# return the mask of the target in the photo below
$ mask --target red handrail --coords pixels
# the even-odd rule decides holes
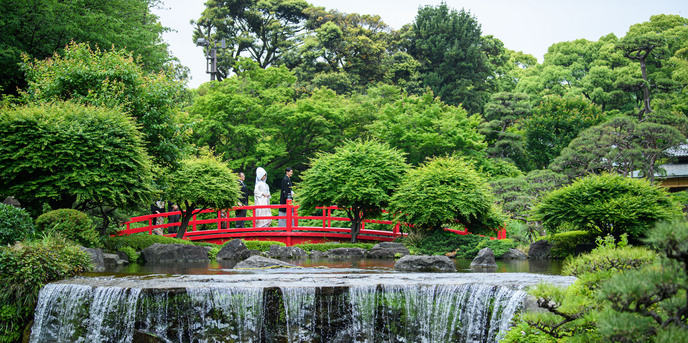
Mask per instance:
[[[316,207],[322,210],[322,216],[299,216],[298,211],[299,205],[293,205],[290,199],[286,205],[237,206],[230,209],[208,209],[198,212],[189,223],[191,230],[187,230],[182,238],[192,240],[200,240],[219,243],[236,238],[283,241],[287,246],[310,241],[349,240],[351,232],[350,227],[332,227],[332,222],[350,222],[349,217],[336,217],[332,216],[333,211],[340,209],[335,206]],[[389,220],[379,220],[369,219],[364,221],[357,239],[365,241],[391,241],[404,235],[400,229],[401,225],[410,226],[409,224],[396,222]],[[153,224],[159,218],[167,218],[171,215],[181,215],[181,211],[179,211],[133,217],[123,224],[127,229],[116,232],[117,236],[127,235],[144,232],[152,235],[154,229],[162,229],[179,226],[179,223],[171,223]],[[256,219],[286,219],[286,225],[282,227],[255,227]],[[286,209],[286,215],[255,217],[255,211],[262,208],[277,209]],[[321,226],[301,226],[298,220],[314,220],[323,221]],[[373,230],[365,228],[365,224],[378,224],[391,227],[391,230]],[[246,223],[252,223],[250,227],[238,228],[229,228],[231,222],[242,221]],[[247,210],[247,217],[229,217],[230,211]],[[217,229],[199,230],[198,225],[217,225]],[[501,229],[498,233],[497,240],[506,238],[505,230]],[[198,219],[199,215],[204,215],[216,212],[210,219]],[[467,230],[461,231],[450,229],[444,229],[459,234],[468,234]],[[144,223],[144,225],[133,229],[132,224]],[[173,233],[165,236],[177,236]]]

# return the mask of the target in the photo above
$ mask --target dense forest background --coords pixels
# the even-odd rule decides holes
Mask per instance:
[[[79,1],[23,1],[20,7],[13,1],[1,0],[0,87],[5,108],[31,103],[67,100],[103,105],[118,101],[121,109],[136,118],[158,178],[162,178],[182,157],[208,147],[235,171],[244,171],[251,185],[256,167],[264,167],[274,188],[288,165],[296,170],[295,183],[317,153],[330,152],[348,140],[375,139],[403,151],[413,167],[434,156],[456,156],[467,160],[492,181],[498,195],[517,188],[524,193],[533,179],[560,185],[583,175],[606,172],[639,175],[652,180],[664,172],[659,166],[672,160],[666,149],[685,143],[688,105],[688,19],[675,15],[657,15],[630,27],[624,38],[609,34],[596,41],[582,39],[551,45],[541,64],[531,55],[507,49],[498,37],[482,35],[480,23],[469,11],[450,8],[446,4],[420,7],[414,21],[394,31],[375,14],[349,13],[317,7],[301,0],[208,0],[202,16],[193,22],[196,34],[188,39],[208,41],[206,53],[214,49],[217,56],[217,81],[205,83],[197,89],[186,89],[182,83],[188,72],[169,52],[160,35],[167,30],[150,10],[159,3],[153,0]],[[507,210],[517,217],[521,211],[515,207]]]

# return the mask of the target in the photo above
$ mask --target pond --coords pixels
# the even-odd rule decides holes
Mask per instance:
[[[175,275],[181,274],[190,275],[219,275],[224,274],[247,273],[243,271],[232,270],[237,261],[212,261],[208,263],[172,263],[150,264],[131,264],[127,266],[110,267],[102,272],[87,273],[86,276],[95,276],[116,274],[121,275],[143,275],[152,274]],[[260,270],[266,273],[330,273],[334,274],[351,273],[362,273],[366,274],[379,273],[397,273],[394,269],[395,259],[303,259],[299,260],[288,260],[291,263],[305,268],[302,269]],[[488,271],[494,273],[530,273],[548,275],[561,275],[562,262],[558,260],[505,260],[497,261],[498,269]],[[455,262],[458,273],[480,273],[486,271],[474,271],[469,268],[472,259],[456,259]]]

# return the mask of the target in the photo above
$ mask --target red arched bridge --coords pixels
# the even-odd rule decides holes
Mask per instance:
[[[229,240],[239,238],[248,240],[279,241],[284,243],[288,246],[304,243],[318,243],[334,241],[350,241],[351,237],[350,221],[348,217],[335,216],[339,210],[336,206],[318,207],[318,215],[299,216],[298,205],[285,204],[287,205],[240,206],[225,210],[206,209],[195,214],[189,223],[183,239],[221,244]],[[116,236],[144,233],[153,234],[157,231],[174,230],[179,226],[180,222],[169,222],[170,215],[181,215],[180,211],[170,212],[133,217],[125,223],[126,229],[117,232]],[[404,235],[402,227],[409,225],[388,220],[365,219],[357,238],[361,242],[391,241]],[[261,208],[278,209],[287,209],[286,215],[278,216],[255,216],[256,210]],[[255,227],[255,222],[260,219],[272,219],[273,226],[278,219],[286,219],[286,226]],[[242,209],[247,210],[247,216],[238,218],[229,216]],[[497,239],[506,239],[505,229],[499,229]],[[461,235],[470,234],[467,230],[462,231],[449,229],[445,230]],[[244,221],[244,228],[234,228],[236,221]],[[163,234],[169,237],[175,237],[176,233]]]

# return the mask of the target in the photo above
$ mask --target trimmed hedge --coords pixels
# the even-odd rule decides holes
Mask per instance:
[[[340,248],[361,248],[367,250],[369,250],[376,244],[372,243],[303,243],[295,245],[295,246],[300,248],[307,252],[310,252],[314,250],[318,251],[325,252],[331,249]]]
[[[63,209],[59,209],[48,212],[41,215],[36,219],[36,233],[57,233],[77,243],[86,247],[100,247],[101,243],[98,234],[95,230],[92,220],[84,213],[73,209]]]
[[[20,340],[23,331],[33,318],[34,311],[40,289],[47,283],[76,275],[87,270],[91,267],[91,256],[63,237],[49,235],[41,240],[19,243],[12,246],[0,248],[0,284],[4,285],[0,289],[0,342],[16,342]]]
[[[540,237],[536,240],[548,240],[552,245],[551,254],[553,258],[560,259],[564,259],[570,256],[576,256],[576,246],[579,244],[594,244],[597,236],[595,234],[580,230],[576,231],[569,231]]]
[[[246,246],[249,250],[258,250],[262,252],[265,252],[270,250],[270,245],[286,246],[286,244],[281,242],[275,241],[269,241],[247,240],[242,240]]]
[[[28,212],[22,209],[17,208],[11,205],[0,203],[0,245],[4,246],[9,244],[13,244],[17,241],[24,239],[30,235],[34,228],[33,221]]]

